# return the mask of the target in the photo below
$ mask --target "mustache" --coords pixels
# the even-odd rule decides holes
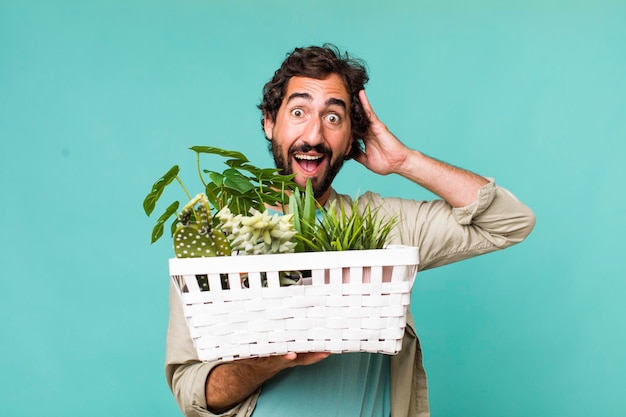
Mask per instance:
[[[295,153],[306,153],[311,151],[315,151],[315,152],[329,157],[330,159],[332,156],[332,150],[322,144],[317,145],[313,146],[305,143],[300,145],[293,145],[289,150],[290,155],[293,155]]]

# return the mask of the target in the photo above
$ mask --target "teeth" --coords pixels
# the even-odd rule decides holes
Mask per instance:
[[[301,154],[297,154],[296,153],[295,158],[303,160],[311,160],[311,161],[320,159],[324,156],[320,155],[315,156],[311,155]]]

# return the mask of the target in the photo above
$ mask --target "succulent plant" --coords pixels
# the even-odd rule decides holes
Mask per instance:
[[[384,248],[390,233],[397,222],[397,217],[382,218],[377,215],[380,207],[372,208],[368,205],[361,211],[355,198],[349,213],[345,207],[342,200],[332,201],[328,209],[323,212],[318,225],[314,230],[312,239],[306,239],[305,245],[312,251],[334,251],[380,249]]]
[[[314,237],[316,225],[316,208],[322,209],[315,199],[311,180],[307,179],[304,192],[297,189],[292,192],[289,197],[289,214],[293,215],[293,220],[294,227],[297,233],[296,246],[296,252],[302,252],[307,251],[306,242]]]
[[[346,210],[342,200],[331,201],[327,209],[320,207],[317,216],[315,210],[317,203],[314,199],[311,182],[307,181],[306,189],[303,195],[297,190],[291,193],[289,211],[295,215],[294,225],[298,232],[295,238],[298,242],[297,251],[331,251],[383,249],[392,230],[398,219],[394,217],[384,219],[378,216],[379,207],[372,209],[368,204],[364,209],[360,209],[357,198],[354,199],[350,211]]]
[[[178,217],[178,226],[173,235],[175,253],[177,258],[200,257],[227,256],[231,254],[231,248],[227,238],[222,231],[212,225],[212,221],[210,213],[210,207],[206,195],[202,194],[197,194],[181,211]],[[191,217],[194,210],[196,222],[191,222]],[[195,204],[199,204],[197,208]]]
[[[249,216],[233,215],[228,207],[225,207],[216,214],[221,223],[220,229],[225,233],[233,251],[243,255],[251,255],[277,253],[287,253],[294,252],[296,243],[292,241],[296,233],[292,220],[293,214],[283,215],[275,213],[271,216],[267,210],[262,212],[254,210]]]

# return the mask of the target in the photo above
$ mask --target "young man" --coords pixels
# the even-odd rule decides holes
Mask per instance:
[[[331,186],[344,161],[353,158],[370,170],[381,175],[398,174],[438,195],[441,199],[427,202],[382,197],[369,191],[359,198],[359,207],[380,207],[380,214],[399,218],[392,243],[418,246],[420,250],[420,270],[443,265],[510,246],[523,240],[531,232],[535,221],[533,213],[510,193],[490,180],[431,158],[399,141],[376,116],[363,89],[368,79],[364,66],[360,62],[340,53],[334,46],[295,48],[264,88],[264,97],[260,107],[263,113],[263,128],[277,166],[285,173],[294,173],[296,182],[302,186],[311,177],[317,200],[322,204],[338,199],[351,206],[350,197],[336,193]],[[402,352],[394,356],[364,353],[333,355],[323,352],[296,354],[219,363],[202,363],[198,361],[176,296],[172,294],[167,346],[166,376],[181,409],[187,416],[294,416],[429,416],[426,381],[419,342],[410,316],[403,342]]]

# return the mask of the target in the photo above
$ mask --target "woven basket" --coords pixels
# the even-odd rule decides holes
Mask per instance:
[[[185,317],[199,359],[204,361],[229,360],[284,354],[290,352],[372,352],[395,354],[400,350],[406,322],[406,315],[418,262],[418,247],[393,246],[385,249],[335,252],[315,252],[267,255],[172,259],[169,264],[171,277],[181,297]],[[302,278],[298,285],[279,286],[279,274],[288,271],[310,271],[310,277]]]

